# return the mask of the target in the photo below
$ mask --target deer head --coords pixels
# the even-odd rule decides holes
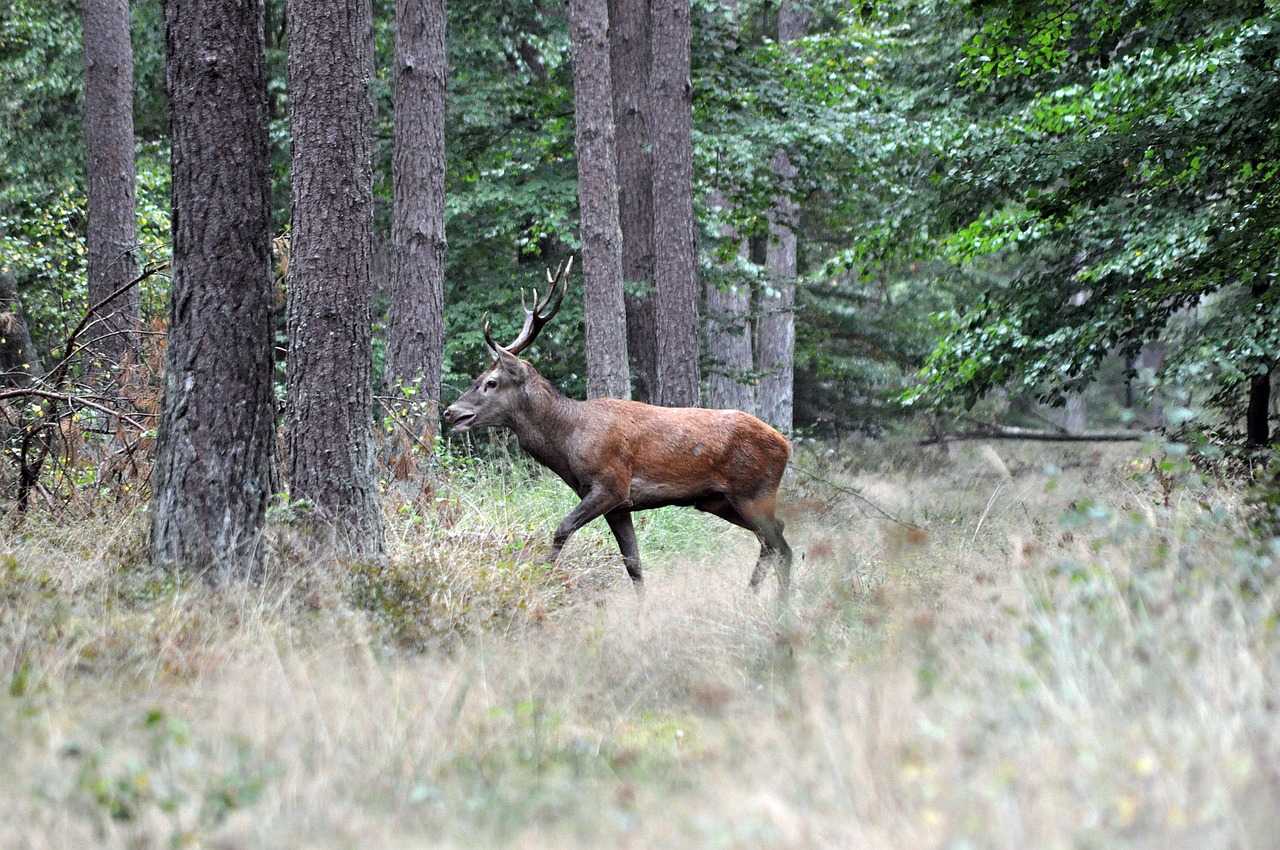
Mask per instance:
[[[523,401],[525,387],[531,375],[536,374],[532,367],[517,356],[534,342],[543,327],[556,315],[563,301],[573,261],[571,256],[553,272],[547,269],[548,291],[541,300],[534,288],[532,310],[526,305],[523,289],[521,294],[525,317],[523,325],[515,340],[507,346],[498,345],[492,338],[490,325],[487,315],[483,325],[485,344],[493,358],[491,366],[477,377],[465,393],[443,413],[444,422],[459,433],[478,427],[498,427],[510,425],[513,410]]]

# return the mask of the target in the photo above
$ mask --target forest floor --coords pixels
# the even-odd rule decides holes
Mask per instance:
[[[0,542],[0,848],[105,848],[686,847],[749,848],[1274,848],[1280,815],[1280,643],[1276,554],[1247,539],[1240,489],[1151,465],[1155,447],[957,446],[946,452],[868,444],[799,454],[800,474],[786,488],[788,534],[797,553],[794,601],[781,612],[772,581],[759,595],[745,590],[757,547],[750,535],[688,510],[651,513],[638,528],[649,587],[642,606],[633,595],[606,529],[586,528],[554,571],[539,562],[556,519],[573,501],[563,485],[517,466],[460,465],[437,490],[403,502],[387,497],[391,563],[343,568],[308,556],[281,510],[272,520],[273,575],[259,586],[213,589],[157,573],[145,564],[145,512],[114,510],[60,525],[33,516]],[[880,517],[832,482],[925,529],[915,530]]]

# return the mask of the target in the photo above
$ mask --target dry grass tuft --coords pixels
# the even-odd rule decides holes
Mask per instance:
[[[650,569],[644,604],[633,596],[605,528],[586,530],[557,572],[540,563],[547,535],[573,499],[561,485],[521,467],[467,467],[432,491],[387,498],[393,555],[384,567],[310,562],[286,515],[275,517],[272,576],[260,586],[212,589],[157,572],[145,564],[141,510],[53,527],[35,518],[0,543],[0,847],[578,847],[1264,847],[1273,844],[1280,803],[1276,550],[1241,536],[1238,492],[1183,476],[1157,481],[1128,448],[1093,453],[1002,446],[1000,473],[982,448],[955,449],[921,464],[918,450],[877,446],[834,454],[816,473],[887,503],[926,532],[863,516],[863,505],[807,477],[794,482],[788,531],[797,551],[795,599],[789,609],[744,588],[757,550],[749,535],[685,510],[648,515],[638,532]]]

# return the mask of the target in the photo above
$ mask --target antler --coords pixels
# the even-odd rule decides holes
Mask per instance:
[[[567,288],[569,274],[575,259],[571,256],[558,266],[554,277],[549,267],[546,272],[549,286],[546,296],[540,301],[535,287],[533,291],[534,309],[528,309],[523,289],[521,293],[525,319],[521,330],[514,341],[507,346],[499,346],[492,338],[489,320],[486,315],[483,327],[486,344],[497,353],[498,349],[516,356],[534,342],[542,328],[546,324],[554,317],[560,308]]]

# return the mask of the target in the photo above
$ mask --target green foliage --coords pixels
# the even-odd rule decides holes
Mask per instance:
[[[798,422],[830,430],[878,429],[905,408],[970,406],[996,388],[1054,404],[1098,378],[1124,375],[1114,363],[1159,338],[1169,353],[1151,391],[1176,386],[1209,396],[1220,410],[1235,412],[1249,378],[1272,367],[1280,338],[1280,308],[1273,285],[1279,224],[1280,132],[1272,105],[1279,98],[1280,22],[1274,2],[923,0],[849,4],[830,0],[808,3],[807,36],[783,46],[776,41],[777,3],[694,2],[695,197],[704,280],[748,289],[758,305],[772,285],[762,268],[770,209],[783,191],[799,204],[800,278],[797,300],[796,397]],[[563,4],[463,1],[449,4],[445,402],[486,362],[479,327],[488,313],[500,338],[519,325],[521,290],[541,282],[542,267],[579,248],[570,45]],[[47,352],[84,308],[84,198],[79,7],[75,3],[14,0],[0,25],[0,80],[7,114],[0,136],[7,178],[0,190],[0,265],[14,271],[38,347]],[[140,226],[146,258],[160,261],[167,253],[168,160],[162,3],[133,3]],[[284,0],[266,3],[267,73],[275,229],[285,233],[289,218],[289,139]],[[393,1],[376,0],[376,254],[385,258],[391,205]],[[576,286],[533,355],[542,371],[571,395],[585,390],[582,290]],[[155,277],[145,292],[144,310],[163,316],[166,283]],[[784,185],[771,164],[785,148],[797,174]],[[709,208],[715,191],[729,201],[723,210]]]
[[[1145,343],[1161,337],[1174,345],[1163,378],[1172,384],[1233,389],[1273,365],[1280,314],[1273,291],[1280,212],[1275,178],[1280,169],[1280,128],[1273,105],[1280,93],[1280,20],[1267,4],[1185,3],[997,3],[982,3],[983,21],[958,66],[965,84],[984,91],[979,118],[954,137],[946,151],[946,200],[959,214],[958,225],[944,243],[949,257],[968,271],[997,277],[976,302],[943,317],[951,332],[936,347],[910,400],[972,403],[990,389],[1005,385],[1055,402],[1088,383],[1114,351],[1133,356]],[[1174,332],[1178,317],[1193,307],[1200,317]],[[1224,407],[1239,403],[1240,395],[1218,394]]]

